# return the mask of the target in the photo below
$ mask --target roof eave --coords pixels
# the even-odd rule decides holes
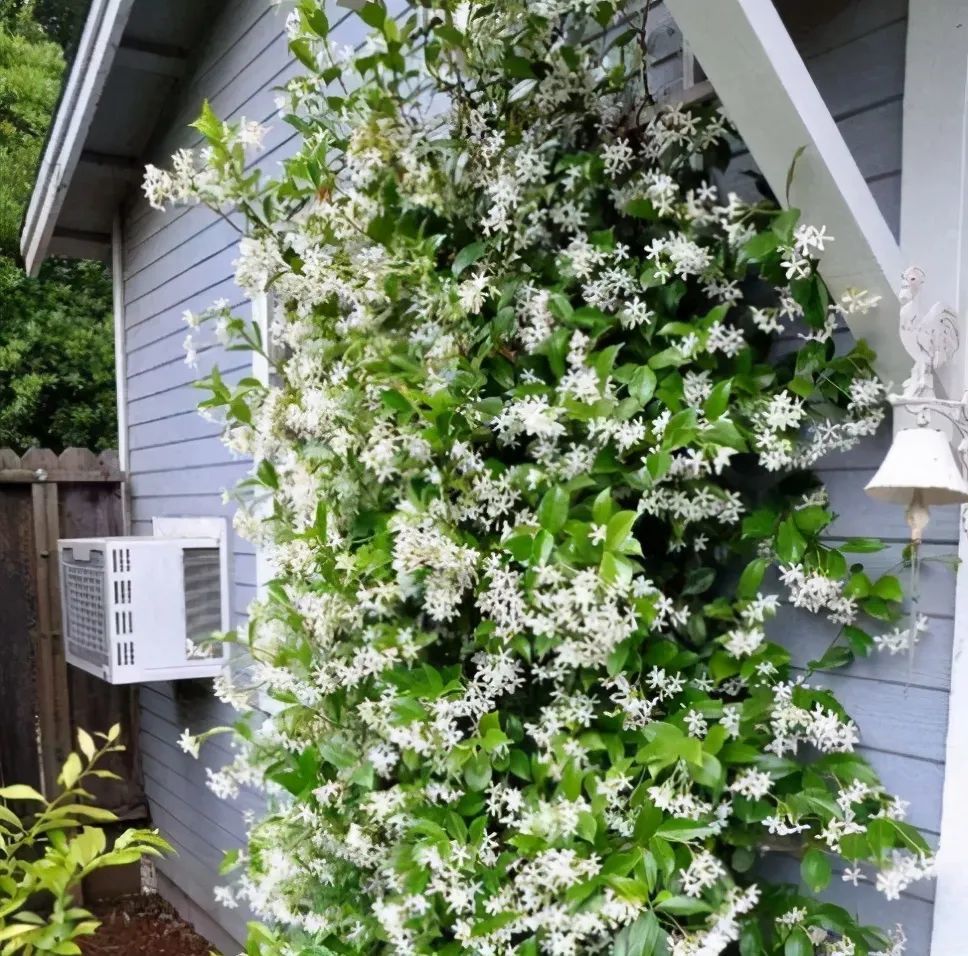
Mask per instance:
[[[27,210],[21,235],[21,252],[27,274],[36,275],[46,255],[65,196],[66,190],[77,166],[84,143],[120,43],[134,0],[93,0],[73,64],[54,119]]]

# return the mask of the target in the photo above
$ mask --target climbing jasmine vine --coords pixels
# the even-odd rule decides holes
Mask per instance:
[[[256,463],[240,490],[237,528],[265,551],[276,577],[248,613],[249,684],[222,679],[219,694],[241,708],[239,759],[211,777],[217,793],[264,785],[268,803],[238,855],[239,881],[218,893],[227,906],[243,902],[265,921],[249,943],[253,953],[695,956],[897,956],[904,939],[817,898],[839,871],[845,890],[865,881],[892,899],[931,870],[930,850],[855,747],[861,732],[820,678],[796,669],[777,639],[776,617],[787,603],[839,626],[837,641],[812,667],[821,672],[881,646],[893,652],[913,638],[895,625],[902,595],[896,577],[870,578],[848,555],[877,550],[876,540],[831,541],[832,510],[810,467],[875,433],[885,398],[866,345],[836,349],[834,331],[872,301],[859,289],[834,302],[817,272],[831,235],[768,201],[749,203],[722,187],[731,131],[719,111],[654,104],[647,88],[645,10],[625,0],[496,0],[485,5],[426,0],[391,14],[379,1],[350,5],[373,32],[358,51],[343,50],[321,4],[300,0],[289,19],[290,48],[305,70],[280,92],[280,120],[294,127],[301,145],[271,179],[250,164],[269,134],[256,123],[223,123],[206,107],[197,124],[206,145],[145,176],[151,203],[201,202],[245,220],[235,278],[248,295],[273,300],[269,338],[223,303],[189,320],[193,359],[208,321],[222,340],[270,359],[271,380],[205,378],[205,413],[222,416],[225,444]],[[800,861],[799,886],[766,877],[765,855]],[[270,715],[255,717],[256,689],[276,701]]]

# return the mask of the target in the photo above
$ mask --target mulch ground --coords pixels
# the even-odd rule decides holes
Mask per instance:
[[[102,903],[96,903],[89,907],[103,924],[96,933],[78,941],[84,956],[206,956],[213,951],[212,946],[188,924],[182,920],[167,902],[157,895],[139,895]]]

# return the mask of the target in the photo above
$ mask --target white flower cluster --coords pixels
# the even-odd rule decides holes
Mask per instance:
[[[578,0],[500,1],[483,17],[447,10],[448,43],[468,37],[462,52],[413,49],[396,22],[375,34],[358,54],[335,48],[307,3],[287,23],[303,63],[316,63],[320,74],[289,81],[279,108],[294,115],[305,142],[276,183],[264,183],[246,164],[266,133],[256,124],[227,125],[203,114],[204,152],[178,154],[169,173],[150,169],[144,183],[150,202],[238,203],[254,228],[240,243],[235,279],[246,294],[275,297],[270,349],[222,303],[202,316],[189,315],[188,358],[200,358],[199,322],[213,320],[217,341],[260,347],[274,368],[270,384],[209,382],[230,449],[256,461],[235,526],[265,550],[278,578],[250,611],[251,678],[280,708],[248,729],[237,759],[208,778],[221,798],[264,786],[270,812],[251,825],[243,878],[218,894],[226,906],[245,905],[292,937],[279,952],[323,951],[328,937],[362,952],[386,946],[402,956],[430,956],[451,942],[473,956],[512,956],[526,944],[539,956],[599,954],[652,918],[674,956],[721,956],[771,897],[732,864],[732,849],[804,834],[833,853],[875,821],[900,821],[902,808],[880,788],[824,772],[822,795],[806,803],[785,778],[817,757],[851,754],[859,731],[823,691],[790,677],[789,656],[769,640],[780,597],[756,586],[733,599],[728,582],[758,491],[748,478],[798,470],[871,434],[881,420],[883,392],[862,355],[823,368],[808,387],[762,343],[806,313],[785,284],[747,305],[745,252],[773,215],[715,187],[702,162],[727,140],[725,119],[675,107],[642,111],[642,78],[568,37],[597,36],[604,5]],[[846,624],[860,613],[844,584],[803,558],[780,571],[792,605]],[[811,283],[830,235],[803,224],[769,242],[786,280]],[[890,897],[930,871],[926,855],[899,854],[869,876]],[[870,304],[857,292],[812,321],[803,349],[822,355],[839,320]],[[218,696],[245,711],[253,696],[242,680],[222,678]],[[680,918],[653,905],[659,888],[686,902]],[[852,956],[849,938],[816,937],[830,956]],[[509,64],[522,73],[512,90],[492,95]],[[877,640],[892,653],[907,641],[900,629]],[[186,731],[179,745],[197,755],[199,740]],[[417,81],[431,81],[437,94],[429,105]],[[762,544],[763,565],[777,552],[772,537]]]

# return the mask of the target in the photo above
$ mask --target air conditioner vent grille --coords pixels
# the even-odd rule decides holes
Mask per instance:
[[[183,558],[186,638],[189,643],[188,658],[211,657],[222,657],[222,644],[207,644],[202,647],[196,647],[200,642],[205,641],[222,628],[221,603],[221,575],[220,556],[217,548],[194,548],[185,550]]]
[[[87,562],[76,560],[72,549],[65,549],[62,566],[64,579],[63,584],[67,614],[66,631],[69,650],[80,658],[101,666],[107,665],[109,661],[108,638],[105,627],[104,602],[104,553],[93,549]]]

